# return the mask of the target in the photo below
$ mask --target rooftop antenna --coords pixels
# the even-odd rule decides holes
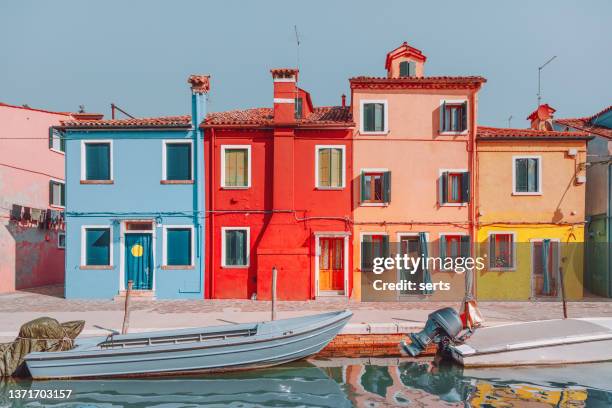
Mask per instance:
[[[134,116],[131,115],[124,110],[122,109],[114,103],[111,103],[111,118],[114,120],[116,117],[116,113],[114,112],[118,111],[122,113],[128,117],[132,119],[134,119]]]
[[[294,25],[294,29],[296,41],[296,68],[300,69],[299,68],[300,62],[300,56],[299,52],[300,40],[297,25]]]
[[[556,56],[553,56],[542,65],[538,67],[538,85],[537,102],[537,106],[539,107],[541,103],[541,75],[542,69],[556,58]]]
[[[513,115],[510,115],[507,120],[508,120],[508,128],[509,128],[513,127],[511,126],[511,122],[513,118]]]

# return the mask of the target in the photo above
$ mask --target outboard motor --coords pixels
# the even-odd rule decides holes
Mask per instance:
[[[404,350],[413,357],[415,357],[424,351],[431,342],[437,344],[443,341],[451,341],[455,340],[463,328],[461,319],[457,312],[452,307],[446,307],[429,314],[426,324],[423,330],[417,333],[410,333],[411,345],[402,340],[401,346]]]

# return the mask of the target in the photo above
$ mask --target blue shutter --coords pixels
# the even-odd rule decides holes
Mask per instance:
[[[110,143],[86,143],[86,180],[110,180]]]
[[[388,171],[383,173],[382,178],[383,189],[382,194],[383,202],[388,203],[392,202],[391,201],[391,173],[392,172]]]
[[[191,145],[187,143],[168,143],[166,146],[166,180],[191,180]]]
[[[93,228],[89,229],[86,229],[86,265],[110,265],[110,230],[106,228]]]
[[[469,202],[470,198],[470,173],[468,172],[464,172],[461,177],[461,181],[462,187],[461,185],[462,193],[462,202]]]
[[[167,229],[167,240],[166,257],[167,265],[182,266],[191,265],[191,256],[192,258],[191,249],[191,229],[187,228],[173,228],[171,229]]]

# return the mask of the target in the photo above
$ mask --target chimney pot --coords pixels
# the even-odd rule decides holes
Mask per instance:
[[[295,100],[298,94],[297,81],[299,70],[294,68],[279,68],[270,70],[273,78],[273,84],[274,122],[279,123],[295,123]]]
[[[344,94],[343,93],[341,97],[342,103],[342,107],[345,107],[346,105],[346,95]]]
[[[192,75],[188,78],[188,82],[191,86],[192,92],[194,93],[207,94],[210,88],[210,75]]]

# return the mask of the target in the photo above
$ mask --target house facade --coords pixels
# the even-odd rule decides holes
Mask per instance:
[[[542,105],[528,117],[532,125],[530,129],[495,128],[479,126],[477,136],[478,189],[475,203],[478,213],[478,229],[477,238],[479,254],[487,257],[486,267],[477,273],[477,294],[479,300],[535,300],[558,299],[562,296],[562,280],[566,298],[574,301],[583,297],[584,226],[585,222],[585,190],[586,178],[584,164],[586,160],[588,135],[584,132],[554,131],[552,124],[553,107]]]
[[[588,142],[586,176],[587,180],[586,189],[586,242],[585,287],[591,293],[599,296],[612,297],[612,172],[612,105],[589,117],[579,118],[556,119],[552,122],[556,130],[575,130],[588,132],[593,138]]]
[[[478,92],[487,80],[478,76],[452,77],[424,76],[426,58],[420,50],[405,43],[387,54],[384,77],[358,77],[350,79],[352,112],[355,123],[353,142],[353,179],[354,257],[353,281],[362,283],[356,286],[355,298],[365,300],[395,300],[396,291],[373,291],[373,280],[380,279],[390,282],[405,280],[421,283],[442,283],[447,289],[401,290],[399,299],[461,299],[465,292],[465,274],[434,265],[412,271],[392,269],[379,276],[372,273],[373,257],[407,254],[412,257],[450,257],[469,256],[474,229],[472,200],[473,182],[472,175],[478,106]]]
[[[201,152],[201,132],[198,125],[205,115],[209,80],[207,76],[192,76],[189,80],[192,92],[192,116],[110,120],[103,120],[99,117],[61,123],[66,136],[66,298],[113,298],[124,293],[131,280],[136,294],[158,298],[203,298],[203,266],[203,158]]]
[[[10,292],[20,289],[49,285],[62,284],[64,280],[64,250],[65,242],[63,216],[64,204],[64,145],[59,133],[53,128],[63,120],[71,118],[71,114],[0,103],[0,293]]]
[[[314,107],[309,93],[298,87],[298,69],[271,69],[273,88],[273,108],[261,108],[211,113],[203,123],[206,170],[206,298],[270,299],[272,268],[278,271],[277,295],[280,300],[302,300],[328,296],[345,297],[350,295],[353,284],[350,272],[352,267],[351,193],[352,189],[352,121],[350,107],[343,106]]]

